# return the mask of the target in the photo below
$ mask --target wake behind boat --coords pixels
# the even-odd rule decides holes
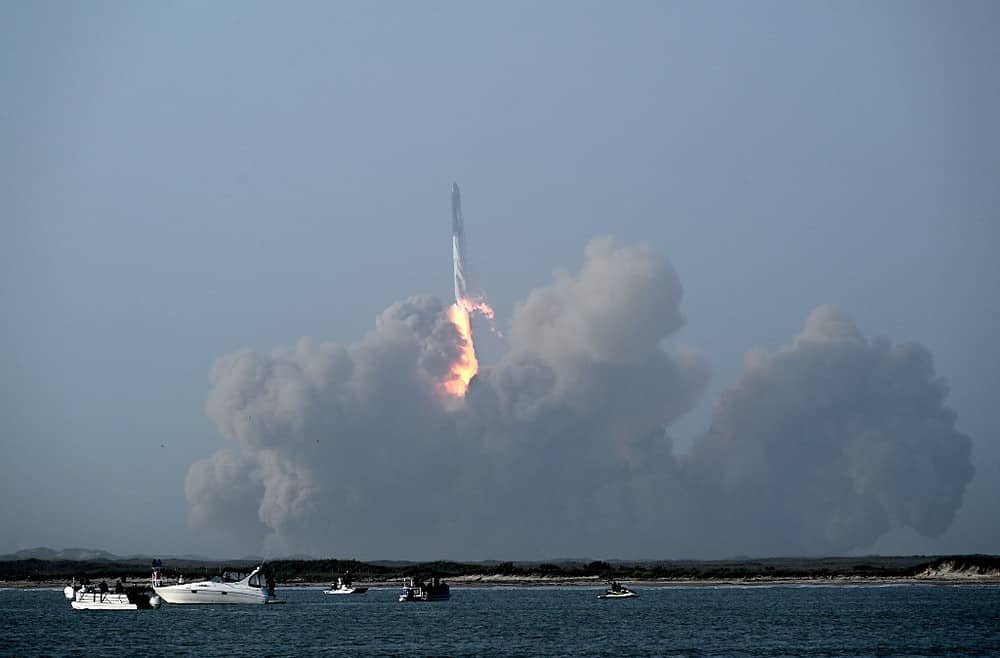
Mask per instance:
[[[602,594],[597,597],[600,599],[616,599],[637,598],[639,595],[635,592],[622,585],[616,580],[609,581],[609,588]]]
[[[285,603],[275,597],[275,585],[272,573],[264,564],[257,567],[248,575],[232,571],[228,571],[209,580],[186,583],[180,578],[177,585],[162,585],[158,562],[154,567],[154,590],[165,602],[173,604],[268,604]]]

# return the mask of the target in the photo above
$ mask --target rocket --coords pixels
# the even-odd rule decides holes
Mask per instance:
[[[453,183],[451,198],[452,230],[453,261],[454,275],[454,287],[456,304],[463,305],[463,300],[467,298],[468,288],[464,269],[465,249],[464,225],[462,216],[460,191],[457,183]]]

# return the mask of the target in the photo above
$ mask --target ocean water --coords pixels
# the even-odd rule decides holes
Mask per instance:
[[[275,606],[164,606],[154,611],[73,611],[61,591],[0,590],[0,656],[156,656],[196,655],[201,656],[492,656],[1000,656],[1000,586],[882,585],[878,586],[635,587],[639,599],[608,601],[596,599],[599,589],[588,587],[538,588],[453,588],[450,601],[431,603],[398,603],[396,589],[374,589],[360,597],[329,597],[317,589],[283,589],[277,593],[289,603]]]

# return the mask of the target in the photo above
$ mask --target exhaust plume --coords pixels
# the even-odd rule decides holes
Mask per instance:
[[[453,183],[451,201],[453,261],[455,303],[448,308],[448,317],[461,337],[462,345],[458,358],[450,367],[450,377],[443,383],[443,388],[450,396],[461,397],[465,395],[469,383],[479,370],[472,333],[471,315],[476,312],[491,321],[491,328],[498,333],[492,323],[495,317],[494,311],[489,305],[484,294],[476,288],[470,287],[465,269],[465,236],[460,191],[457,183]]]
[[[469,310],[463,305],[458,302],[447,307],[447,317],[459,334],[461,341],[461,347],[456,361],[451,364],[449,376],[443,383],[444,390],[452,396],[461,397],[465,395],[470,381],[478,371],[478,363],[472,338],[471,315]]]

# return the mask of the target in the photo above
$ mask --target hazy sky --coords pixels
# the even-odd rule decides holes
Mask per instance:
[[[262,551],[192,524],[184,483],[193,464],[229,445],[207,412],[213,362],[244,348],[264,353],[307,337],[351,346],[370,331],[382,310],[413,295],[451,297],[450,184],[460,182],[471,263],[504,328],[531,290],[552,285],[555,270],[579,271],[590,239],[606,234],[666,257],[683,286],[684,326],[666,337],[665,350],[696,349],[712,375],[695,407],[668,427],[681,456],[709,426],[719,395],[739,382],[748,350],[775,352],[792,343],[815,307],[830,303],[849,313],[864,336],[921,343],[947,382],[959,432],[971,437],[974,474],[949,530],[933,539],[905,527],[886,532],[864,552],[1000,552],[999,348],[1000,248],[1000,5],[994,2],[575,2],[247,3],[6,2],[0,5],[0,436],[0,552],[41,545],[97,547],[119,552],[237,555]],[[508,343],[486,336],[478,347],[485,366],[502,360]],[[404,543],[386,542],[357,557],[414,557]],[[447,558],[507,557],[481,554],[455,534]],[[677,557],[699,550],[685,545],[652,556]],[[385,464],[356,463],[359,473]]]

